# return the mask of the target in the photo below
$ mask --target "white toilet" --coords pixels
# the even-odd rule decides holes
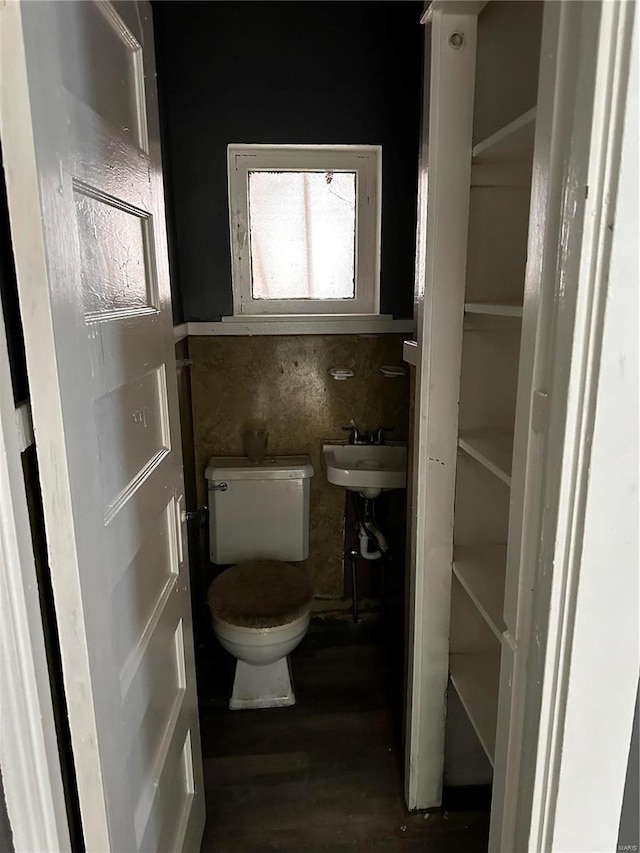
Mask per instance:
[[[210,529],[210,559],[218,565],[235,564],[217,577],[209,589],[208,598],[214,631],[222,646],[238,659],[229,707],[235,709],[279,707],[296,704],[287,656],[302,640],[309,626],[313,588],[305,568],[289,565],[308,558],[309,504],[309,481],[314,472],[308,456],[266,458],[261,464],[254,464],[247,458],[212,457],[206,470],[208,485]]]

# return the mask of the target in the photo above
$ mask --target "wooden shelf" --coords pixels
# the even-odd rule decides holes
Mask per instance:
[[[489,430],[479,430],[460,433],[458,443],[460,448],[485,467],[503,482],[509,486],[511,485],[511,474],[513,447],[513,434]]]
[[[499,641],[505,628],[503,616],[506,564],[506,545],[483,545],[481,546],[461,546],[454,549],[453,571],[463,587]]]
[[[473,147],[472,152],[473,163],[479,165],[495,165],[531,162],[533,154],[535,131],[536,108],[534,107]]]
[[[494,763],[500,671],[500,651],[492,652],[463,653],[450,655],[450,675],[451,681],[492,766]]]
[[[523,314],[523,305],[513,302],[467,302],[464,306],[465,314],[477,314],[506,317],[522,318]]]

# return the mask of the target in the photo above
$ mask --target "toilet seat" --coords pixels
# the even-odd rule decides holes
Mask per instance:
[[[305,569],[278,561],[249,560],[238,564],[225,571],[211,584],[208,594],[208,602],[213,618],[229,625],[253,629],[276,628],[294,622],[309,613],[313,599],[313,587]]]

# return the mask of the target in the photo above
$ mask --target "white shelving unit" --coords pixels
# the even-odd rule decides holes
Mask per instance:
[[[453,570],[460,583],[487,623],[496,638],[500,641],[505,627],[503,617],[506,563],[506,545],[481,545],[477,546],[460,546],[454,550]]]
[[[467,453],[508,486],[511,484],[511,473],[513,449],[513,433],[506,433],[489,430],[479,430],[477,431],[468,431],[459,434],[458,443],[460,448]]]
[[[450,658],[450,678],[483,748],[493,767],[495,757],[496,725],[500,668],[500,653],[497,649],[495,652],[462,653],[452,654]]]
[[[523,310],[522,304],[503,302],[466,302],[464,308],[466,314],[476,314],[505,317],[522,318]]]
[[[416,333],[420,344],[415,401],[415,490],[412,496],[409,691],[407,707],[406,792],[409,809],[441,805],[443,784],[470,785],[492,783],[489,851],[522,850],[573,837],[585,811],[571,771],[558,807],[563,813],[562,827],[538,783],[542,765],[557,779],[572,761],[582,768],[590,765],[592,749],[553,750],[558,714],[562,717],[567,683],[589,678],[592,643],[584,641],[581,673],[554,665],[571,626],[546,605],[566,592],[566,574],[575,570],[575,560],[551,559],[575,526],[571,514],[563,513],[560,456],[580,457],[586,414],[564,406],[574,373],[591,403],[599,368],[581,370],[600,338],[580,311],[584,301],[612,286],[605,276],[581,276],[607,248],[605,198],[624,162],[606,116],[622,117],[626,73],[619,72],[628,56],[631,15],[625,4],[583,4],[528,1],[434,0],[423,14],[428,42],[421,163],[416,263]],[[624,735],[606,842],[615,847],[636,684],[632,667],[615,666],[615,644],[598,659],[613,661],[606,696],[621,696],[619,681],[629,674]],[[595,702],[594,718],[605,719],[609,701]],[[579,840],[592,838],[602,822],[593,819]],[[578,688],[573,735],[584,711]],[[573,442],[563,443],[564,429],[553,429],[565,419]],[[590,799],[596,804],[601,793],[594,784]],[[590,175],[602,176],[592,194]]]
[[[509,597],[518,586],[508,538],[514,504],[511,493],[517,397],[528,390],[520,387],[519,370],[536,120],[537,81],[542,4],[489,3],[478,13],[473,109],[466,255],[466,270],[462,300],[464,316],[460,355],[459,406],[457,443],[459,451],[455,487],[449,671],[451,683],[490,762],[494,767],[499,708],[508,707],[508,698],[499,691],[509,691],[512,641],[516,627],[508,623],[516,609]]]
[[[510,121],[472,148],[472,186],[518,186],[526,188],[531,183],[531,168],[534,144],[536,111],[535,106]]]
[[[487,138],[473,147],[472,152],[472,162],[477,165],[495,165],[502,168],[505,164],[521,163],[529,167],[533,158],[536,111],[534,107],[504,126]]]
[[[423,16],[431,43],[427,85],[428,134],[422,145],[429,190],[422,200],[415,275],[425,288],[418,291],[417,333],[420,347],[416,389],[416,481],[429,484],[413,497],[416,582],[410,629],[414,654],[411,677],[421,690],[412,694],[407,727],[407,802],[411,809],[440,804],[443,776],[460,785],[493,784],[490,850],[512,850],[503,818],[508,798],[507,773],[513,781],[513,754],[507,770],[514,675],[524,672],[518,642],[530,604],[520,570],[525,466],[528,455],[528,406],[532,391],[537,302],[532,291],[525,293],[533,179],[538,188],[546,161],[538,144],[546,130],[547,107],[537,110],[543,16],[554,4],[535,1],[434,0]],[[447,685],[453,700],[446,708],[448,719],[444,727],[439,702]],[[462,748],[475,734],[480,742],[477,749]]]

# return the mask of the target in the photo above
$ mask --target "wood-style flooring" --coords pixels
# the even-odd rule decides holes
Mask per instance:
[[[308,635],[291,658],[297,702],[292,708],[230,712],[227,704],[234,663],[214,642],[199,651],[198,672],[207,818],[202,853],[285,850],[294,851],[430,851],[436,853],[483,853],[487,850],[488,816],[484,811],[454,811],[410,814],[404,806],[400,743],[402,668],[392,642],[381,642],[380,625],[366,621],[356,627],[346,621],[314,621]]]

